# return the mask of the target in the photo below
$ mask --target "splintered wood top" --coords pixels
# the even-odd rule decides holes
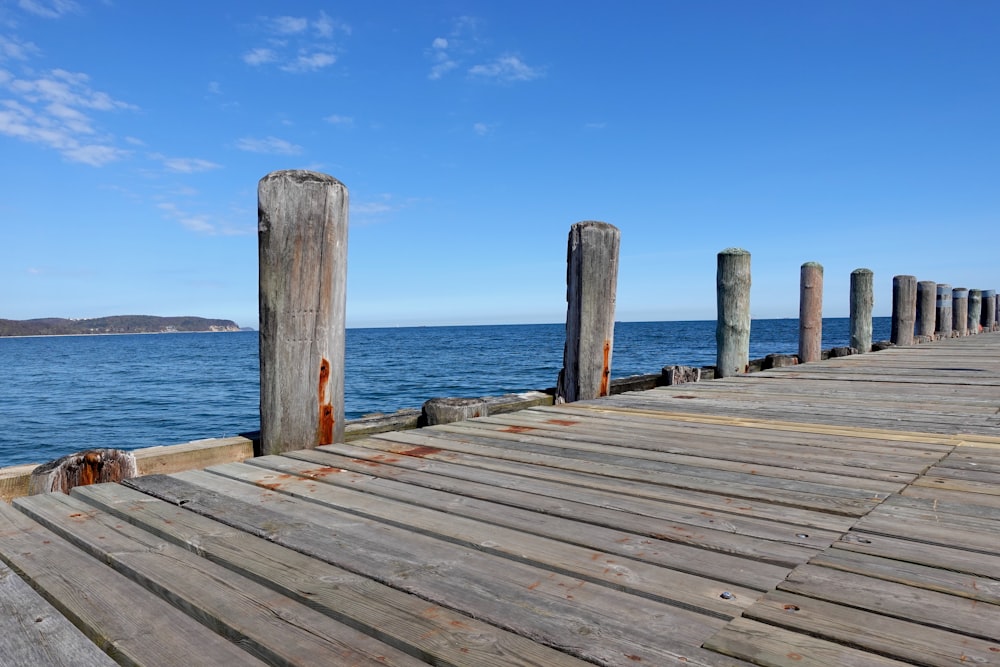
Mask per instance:
[[[20,499],[0,511],[0,664],[65,665],[317,665],[550,665],[855,666],[1000,664],[1000,334],[987,334],[730,378],[499,415],[168,475]]]

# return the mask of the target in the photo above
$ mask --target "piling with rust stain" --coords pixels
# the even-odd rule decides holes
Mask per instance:
[[[952,287],[948,284],[937,284],[936,288],[935,333],[940,338],[950,338],[952,334],[953,305],[952,304]]]
[[[799,359],[801,363],[819,361],[822,355],[822,307],[823,285],[823,266],[816,262],[807,262],[802,265],[800,271],[799,345]]]
[[[892,293],[892,312],[890,341],[896,345],[912,345],[914,341],[914,331],[916,315],[917,287],[916,277],[911,275],[898,275],[893,278]]]
[[[860,268],[853,271],[850,278],[850,346],[860,353],[870,352],[872,348],[873,324],[872,316],[874,301],[874,276],[872,270],[865,268]]]
[[[595,220],[573,224],[569,233],[567,257],[567,319],[563,366],[557,381],[556,402],[571,402],[609,395],[614,331],[614,320],[620,239],[620,231],[613,225]]]
[[[980,324],[982,305],[982,290],[974,288],[969,289],[968,304],[968,310],[967,327],[969,335],[973,335],[978,334],[981,330],[981,324]]]
[[[98,483],[122,481],[137,476],[137,466],[134,454],[122,450],[105,448],[89,450],[68,455],[39,466],[32,471],[29,481],[29,495],[56,492],[68,493],[72,488]]]
[[[260,306],[261,454],[273,454],[344,441],[344,368],[348,218],[348,193],[346,187],[332,176],[302,170],[274,171],[260,180],[258,190],[259,290]]]
[[[968,326],[968,300],[969,290],[963,287],[955,287],[952,292],[952,327],[953,335],[962,337],[969,335]]]
[[[728,248],[717,254],[717,323],[716,332],[717,354],[715,377],[719,378],[732,376],[747,371],[749,362],[750,318],[750,289],[751,285],[750,252],[740,248]]]

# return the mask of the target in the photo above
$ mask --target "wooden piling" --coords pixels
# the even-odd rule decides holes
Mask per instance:
[[[997,310],[996,295],[996,291],[992,289],[982,290],[982,295],[981,322],[983,331],[994,331],[996,327],[996,316]]]
[[[115,482],[136,477],[137,473],[136,457],[133,453],[117,449],[103,448],[74,453],[36,467],[31,473],[28,485],[28,495],[57,492],[69,493],[71,489],[96,483]]]
[[[860,353],[871,352],[873,323],[872,317],[874,300],[874,281],[873,272],[866,268],[858,268],[851,273],[850,288],[850,346]]]
[[[936,307],[937,283],[933,281],[918,281],[917,286],[916,309],[916,335],[926,337],[933,340],[935,336],[937,311]]]
[[[614,328],[614,318],[620,239],[620,232],[614,225],[597,221],[585,221],[573,224],[569,233],[567,257],[567,317],[563,367],[559,375],[556,390],[556,402],[571,402],[609,395]]]
[[[982,290],[973,288],[969,292],[967,328],[970,335],[980,334],[981,328]]]
[[[953,316],[952,299],[952,287],[948,284],[938,284],[936,288],[936,301],[935,332],[938,338],[950,338],[952,334],[952,320]]]
[[[716,332],[717,354],[715,377],[722,378],[746,372],[749,361],[750,316],[751,258],[749,251],[739,248],[728,248],[719,253],[717,259],[717,328]]]
[[[968,301],[969,289],[961,287],[955,287],[952,292],[952,327],[953,335],[964,337],[968,335]]]
[[[260,180],[258,188],[260,334],[261,453],[273,454],[344,441],[344,370],[346,273],[348,225],[348,193],[346,187],[332,176],[302,170],[274,171]]]
[[[916,313],[917,282],[914,275],[898,275],[893,278],[893,286],[892,293],[893,297],[890,341],[896,345],[912,345],[914,340],[914,328]]]
[[[823,266],[816,262],[808,262],[801,265],[800,276],[799,342],[798,354],[800,362],[820,361],[822,353],[822,307],[823,285]]]

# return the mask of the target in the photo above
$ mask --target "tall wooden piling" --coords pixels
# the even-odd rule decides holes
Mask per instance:
[[[982,296],[981,321],[983,331],[995,331],[997,307],[996,296],[996,291],[992,289],[982,290]]]
[[[935,335],[937,311],[936,312],[937,286],[936,281],[918,281],[917,286],[916,309],[916,335],[933,339]]]
[[[952,333],[952,320],[953,316],[952,299],[952,287],[948,284],[938,284],[936,288],[936,300],[935,333],[940,338],[950,338]]]
[[[968,336],[968,300],[969,290],[961,287],[955,287],[952,292],[952,330],[954,335],[959,336]]]
[[[584,221],[572,225],[568,240],[567,265],[567,318],[563,368],[559,375],[556,390],[556,402],[569,402],[605,396],[609,394],[614,328],[614,319],[620,238],[620,231],[611,224],[595,221]]]
[[[274,171],[259,181],[258,197],[260,332],[261,453],[272,454],[344,441],[344,374],[346,275],[348,224],[348,193],[346,187],[332,176],[303,170]]]
[[[850,346],[860,353],[871,352],[873,331],[874,278],[872,270],[865,268],[860,268],[852,271],[850,281]]]
[[[799,345],[798,354],[800,362],[820,361],[822,354],[822,307],[823,285],[823,266],[816,262],[807,262],[802,265],[800,271]]]
[[[982,299],[982,290],[973,288],[969,292],[967,328],[970,335],[974,335],[980,333],[980,327]]]
[[[717,323],[716,336],[717,348],[716,377],[726,377],[746,372],[749,363],[750,315],[751,257],[748,251],[738,248],[728,248],[719,253],[717,259]]]
[[[912,345],[914,340],[914,327],[916,316],[917,284],[915,276],[909,275],[898,275],[893,278],[892,299],[893,297],[890,341],[896,345]]]

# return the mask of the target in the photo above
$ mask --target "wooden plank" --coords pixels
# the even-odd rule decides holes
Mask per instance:
[[[64,494],[44,494],[17,501],[19,509],[83,550],[172,604],[199,622],[270,664],[291,666],[336,661],[356,665],[397,665],[414,667],[422,662],[253,581],[198,556]]]
[[[881,556],[941,569],[994,579],[1000,579],[1000,560],[993,558],[984,558],[983,554],[949,546],[929,544],[903,538],[880,535],[858,531],[851,531],[834,544],[834,548]]]
[[[669,585],[671,599],[678,600],[690,586],[700,586],[702,577],[731,584],[730,592],[737,592],[737,588],[753,589],[762,592],[771,588],[784,578],[789,568],[767,564],[687,546],[546,516],[505,506],[470,500],[457,504],[434,492],[420,503],[414,503],[422,494],[400,493],[397,500],[372,488],[355,484],[352,480],[362,477],[333,468],[322,468],[305,461],[289,461],[283,457],[270,457],[254,466],[222,466],[209,471],[259,486],[391,523],[406,523],[404,527],[473,547],[579,575],[595,569],[601,573],[588,575],[619,583],[618,573],[605,572],[608,562],[631,571],[631,579],[639,579],[646,570],[651,578],[663,577],[660,567],[697,577],[689,580],[682,577]],[[455,505],[461,509],[457,513],[438,510]],[[647,593],[658,597],[665,588],[655,588]]]
[[[795,569],[783,583],[779,585],[779,590],[824,600],[955,632],[990,641],[996,640],[1000,621],[1000,607],[965,598],[945,594],[813,565],[803,565]]]
[[[994,510],[1000,509],[1000,496],[982,493],[971,493],[964,491],[940,488],[935,486],[912,485],[900,492],[905,496],[941,502],[960,503],[985,506]]]
[[[921,487],[927,487],[952,491],[958,491],[971,494],[1000,496],[1000,487],[994,481],[976,481],[943,476],[925,475],[914,481],[912,486]]]
[[[745,618],[737,618],[703,644],[705,648],[768,667],[829,667],[833,665],[840,667],[902,667],[911,663],[898,661],[846,646]]]
[[[724,620],[537,568],[350,515],[203,472],[187,472],[168,477],[152,476],[129,480],[129,486],[256,535],[434,602],[469,614],[585,659],[610,665],[659,664],[726,665],[713,654],[698,648],[705,637],[723,624]]]
[[[117,664],[9,568],[0,563],[0,661],[8,665],[27,665],[42,667],[111,667]]]
[[[0,558],[15,571],[98,646],[119,663],[148,667],[184,665],[214,667],[220,665],[264,665],[256,658],[133,582],[77,549],[9,505],[0,504]]]
[[[871,662],[860,661],[857,665],[877,664],[878,655],[887,656],[908,664],[939,666],[995,664],[1000,644],[996,639],[981,639],[892,617],[882,613],[874,612],[783,592],[775,591],[764,597],[744,615],[759,622],[777,625],[791,631],[863,649]],[[826,665],[841,665],[836,659]]]
[[[94,485],[75,490],[73,495],[87,503],[238,573],[248,577],[404,651],[429,661],[462,667],[525,667],[543,665],[570,667],[584,663],[571,656],[468,616],[431,603],[255,536],[223,526],[203,516],[119,485]]]

